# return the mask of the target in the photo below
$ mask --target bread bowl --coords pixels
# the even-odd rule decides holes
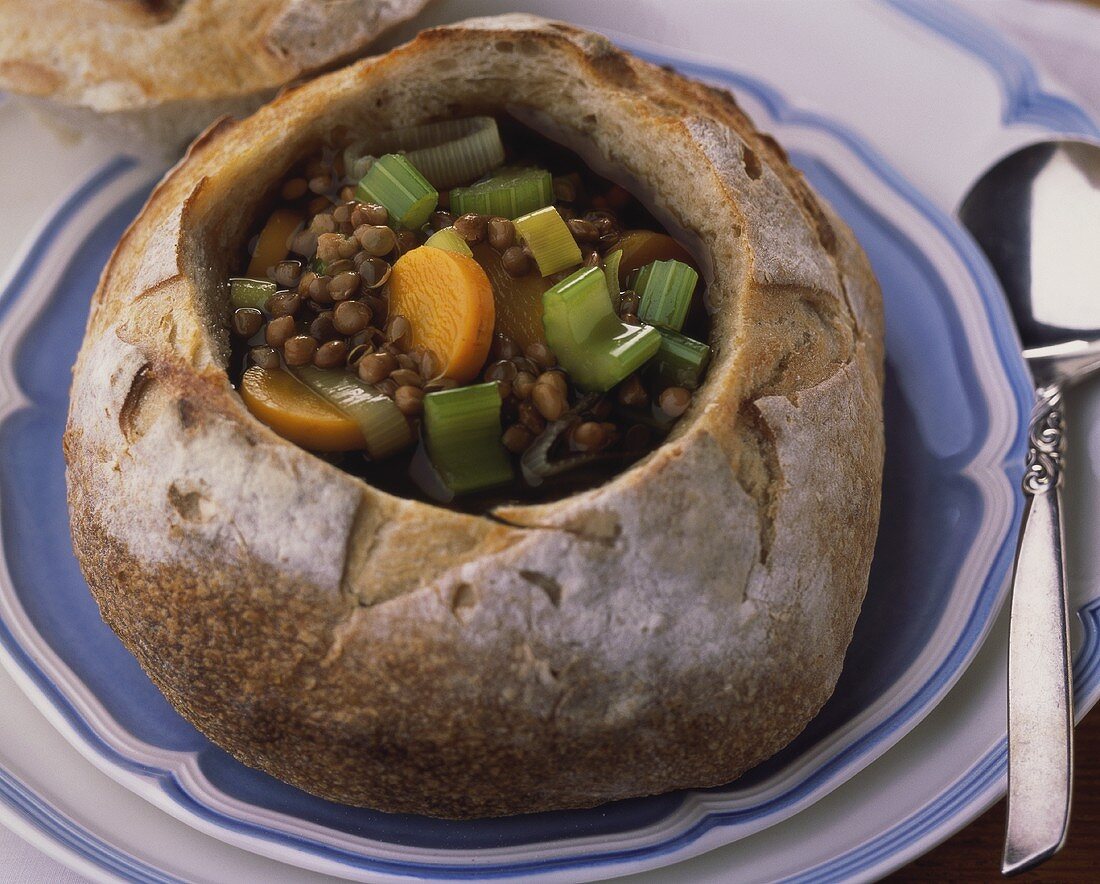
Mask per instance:
[[[132,151],[138,144],[144,155],[160,151],[174,161],[185,143],[220,115],[248,113],[286,84],[359,55],[383,32],[418,13],[427,0],[232,0],[30,0],[10,0],[0,5],[0,89],[18,95],[70,132],[95,132]]]
[[[162,183],[120,243],[102,277],[75,372],[65,450],[74,547],[103,615],[180,713],[242,761],[327,799],[393,811],[471,817],[586,806],[624,797],[724,783],[778,750],[800,732],[833,691],[866,587],[878,516],[882,457],[882,327],[878,287],[854,236],[726,94],[635,59],[596,35],[559,23],[514,14],[433,29],[384,57],[362,61],[283,95],[243,122],[224,121],[206,132]],[[576,151],[588,164],[635,193],[689,246],[708,286],[713,356],[707,378],[663,445],[627,470],[579,494],[536,505],[501,505],[480,516],[389,494],[282,439],[250,415],[230,382],[226,279],[264,201],[279,178],[336,127],[383,129],[486,112],[511,117]]]

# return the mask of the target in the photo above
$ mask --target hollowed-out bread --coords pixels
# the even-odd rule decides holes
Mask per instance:
[[[220,115],[250,113],[283,85],[358,55],[380,34],[417,14],[429,0],[78,0],[5,0],[0,5],[0,89],[20,95],[70,131],[98,133],[130,150],[145,154],[163,152],[175,159],[186,142]]]
[[[772,139],[757,132],[729,95],[633,58],[602,37],[559,23],[514,14],[434,29],[383,57],[364,60],[287,93],[242,122],[224,122],[206,133],[161,184],[123,238],[102,278],[75,373],[65,445],[74,547],[103,615],[180,713],[242,761],[325,798],[389,810],[464,817],[584,806],[628,796],[723,783],[772,754],[802,730],[833,691],[865,591],[878,518],[883,450],[881,303],[868,262],[846,226],[812,193]],[[490,519],[396,498],[288,443],[250,416],[227,378],[227,284],[266,194],[294,163],[340,126],[353,132],[484,113],[509,114],[580,153],[590,165],[632,190],[693,249],[709,289],[714,357],[707,380],[668,440],[647,458],[601,486],[553,504],[501,507]]]

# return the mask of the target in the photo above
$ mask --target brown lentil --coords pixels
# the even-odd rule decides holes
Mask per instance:
[[[400,411],[407,416],[417,415],[421,413],[424,391],[417,386],[403,385],[396,388],[394,395],[394,401]]]
[[[534,386],[536,379],[534,375],[525,371],[519,371],[512,383],[512,388],[515,395],[522,400],[529,397]]]
[[[549,421],[557,420],[566,410],[567,405],[565,394],[553,384],[544,382],[540,379],[533,387],[531,394],[531,399],[541,416]]]
[[[540,375],[540,368],[531,360],[523,356],[516,356],[511,360],[519,371],[525,371],[535,375]]]
[[[333,339],[338,336],[338,332],[334,324],[334,315],[332,311],[327,310],[318,314],[311,323],[309,328],[311,336],[321,342]]]
[[[292,316],[282,316],[270,321],[267,325],[265,331],[265,340],[269,346],[281,349],[296,332],[296,325]]]
[[[308,215],[316,216],[326,211],[331,205],[330,199],[326,196],[316,196],[307,204],[306,211]]]
[[[301,306],[301,298],[296,292],[288,291],[279,291],[270,297],[265,304],[266,311],[274,317],[292,316],[297,313]]]
[[[613,409],[612,403],[607,398],[600,398],[591,409],[593,417],[601,421],[606,421],[612,415]]]
[[[533,436],[529,429],[521,424],[513,424],[504,433],[502,437],[502,442],[507,449],[514,454],[522,454],[530,445],[533,440]]]
[[[339,250],[339,246],[344,240],[343,235],[335,232],[322,233],[318,236],[316,254],[319,259],[327,263],[337,261],[341,256]]]
[[[524,353],[525,357],[533,362],[541,369],[549,369],[554,367],[557,363],[556,357],[550,349],[548,345],[540,341],[534,341],[525,348]]]
[[[609,436],[603,425],[593,421],[587,421],[576,425],[570,435],[570,441],[573,448],[584,452],[598,450],[606,445],[609,440]]]
[[[269,346],[251,348],[250,355],[252,362],[264,369],[273,370],[280,367],[280,358],[277,350]]]
[[[358,273],[364,284],[368,289],[377,289],[383,286],[388,281],[392,268],[388,262],[376,257],[368,257],[359,264]]]
[[[342,334],[354,335],[369,327],[372,316],[370,308],[364,303],[357,301],[345,301],[337,305],[332,315],[332,321],[336,330]]]
[[[348,203],[346,202],[335,207],[332,213],[334,220],[339,224],[345,224],[350,223],[351,214],[355,207],[355,203]]]
[[[467,243],[474,244],[482,242],[486,238],[488,220],[486,216],[475,213],[467,213],[454,219],[453,228]]]
[[[490,350],[491,356],[494,360],[511,359],[520,355],[522,351],[518,344],[506,335],[498,332],[494,334]]]
[[[599,245],[600,249],[606,252],[618,244],[621,238],[621,234],[617,231],[611,231],[600,236],[599,241]]]
[[[624,437],[624,444],[627,450],[632,451],[640,451],[645,450],[648,446],[650,441],[651,435],[649,428],[641,424],[634,424],[627,431]]]
[[[453,225],[454,219],[450,212],[442,211],[436,211],[431,214],[429,220],[430,226],[436,231],[449,227]]]
[[[354,271],[349,270],[334,276],[327,289],[334,301],[344,301],[354,296],[360,286],[360,276]]]
[[[660,394],[658,401],[661,411],[670,418],[679,418],[691,404],[692,395],[687,389],[680,387],[669,387]]]
[[[553,388],[564,398],[568,392],[568,382],[564,373],[560,371],[546,371],[536,377],[536,384],[546,384]]]
[[[399,253],[403,254],[421,245],[415,231],[406,230],[402,230],[396,233],[396,246]]]
[[[285,200],[291,201],[299,199],[307,193],[308,189],[308,182],[302,178],[292,178],[285,182],[282,187],[280,193],[281,197]]]
[[[601,257],[599,251],[595,250],[591,250],[584,259],[584,267],[596,267],[601,265]]]
[[[365,203],[360,206],[363,218],[363,223],[374,225],[386,225],[389,220],[388,210],[383,206],[373,203]]]
[[[389,353],[373,353],[363,357],[358,364],[359,378],[368,383],[377,384],[388,377],[397,367],[397,360]]]
[[[620,314],[621,321],[630,325],[640,325],[641,323],[640,319],[637,314],[625,311]]]
[[[584,216],[584,220],[592,224],[598,231],[601,236],[609,233],[618,229],[618,222],[614,215],[605,211],[594,211],[588,213]]]
[[[356,188],[350,185],[346,185],[340,189],[339,194],[340,199],[346,203],[353,202],[355,201]]]
[[[487,223],[487,236],[489,245],[495,249],[502,252],[515,244],[515,227],[511,220],[500,217],[490,217]]]
[[[311,192],[320,195],[327,193],[332,187],[332,179],[327,175],[319,175],[310,179],[308,183],[308,187]]]
[[[333,277],[345,272],[357,269],[354,261],[347,259],[341,259],[326,265],[326,274]]]
[[[324,234],[329,233],[335,233],[336,227],[335,222],[331,215],[318,210],[310,222],[309,229],[319,237]]]
[[[317,342],[314,338],[306,335],[296,335],[286,340],[284,346],[284,357],[288,365],[295,366],[307,365],[312,361],[318,349]]]
[[[546,422],[532,401],[528,400],[520,403],[518,407],[518,414],[520,422],[535,435],[540,434],[545,428]]]
[[[422,386],[423,381],[418,372],[409,368],[400,368],[390,373],[391,379],[400,386],[413,386],[418,387]]]
[[[426,382],[423,389],[426,393],[452,389],[458,386],[457,382],[450,378],[444,377],[435,377]]]
[[[316,278],[316,274],[312,271],[306,271],[302,276],[298,284],[297,290],[301,296],[308,296],[310,287],[312,283]]]
[[[234,333],[243,338],[251,338],[263,327],[264,317],[260,309],[244,307],[235,309],[232,319]]]
[[[294,235],[291,241],[291,249],[294,253],[309,257],[315,253],[317,244],[317,234],[310,230],[303,230]]]
[[[623,405],[629,407],[641,407],[648,404],[649,398],[647,391],[637,375],[630,375],[619,387],[617,394],[618,401]]]
[[[348,344],[343,340],[338,339],[328,341],[317,347],[313,357],[313,362],[316,367],[324,369],[331,369],[344,366],[348,352]]]
[[[282,287],[290,289],[296,288],[302,275],[302,263],[293,259],[276,263],[273,276],[276,284]]]
[[[355,229],[355,236],[364,251],[368,255],[376,257],[382,257],[393,251],[397,244],[396,234],[388,227],[376,225],[361,225]]]
[[[507,248],[501,256],[501,263],[505,271],[511,275],[517,277],[526,275],[530,271],[532,262],[530,257],[521,246],[514,245]]]
[[[579,242],[594,242],[599,238],[600,232],[596,225],[589,221],[581,219],[573,219],[567,221],[567,225],[575,240]]]
[[[500,360],[491,364],[484,372],[483,376],[485,381],[505,381],[510,383],[517,377],[517,370],[516,366],[513,362],[505,360]]]
[[[620,312],[634,314],[636,315],[640,306],[640,299],[636,292],[629,290],[621,294],[620,305]]]
[[[387,378],[376,384],[378,391],[392,399],[394,396],[398,386],[392,379]]]
[[[386,326],[386,337],[389,342],[405,346],[411,334],[411,326],[407,318],[398,314],[390,318]]]

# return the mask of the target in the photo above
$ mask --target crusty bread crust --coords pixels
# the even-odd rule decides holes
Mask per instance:
[[[326,798],[388,810],[465,817],[586,806],[623,797],[725,783],[791,741],[832,693],[865,591],[878,518],[883,450],[881,304],[877,284],[853,235],[809,189],[773,140],[757,132],[729,95],[637,60],[591,32],[514,14],[433,29],[386,56],[365,60],[285,94],[242,123],[225,122],[208,131],[160,185],[120,243],[102,278],[75,373],[65,446],[74,546],[104,616],[179,711],[242,761]],[[484,112],[512,112],[630,187],[695,243],[713,309],[713,365],[690,410],[657,452],[602,486],[554,504],[502,508],[492,520],[391,497],[277,437],[248,414],[226,377],[227,277],[265,191],[337,125],[354,132]]]
[[[128,149],[141,144],[144,154],[162,151],[174,160],[188,140],[222,114],[248,114],[286,84],[359,55],[382,33],[417,14],[429,0],[113,0],[6,0],[0,4],[0,89],[20,95],[49,119],[74,132],[94,132]]]

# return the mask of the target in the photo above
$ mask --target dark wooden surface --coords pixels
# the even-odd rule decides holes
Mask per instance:
[[[1093,884],[1100,881],[1100,706],[1082,720],[1076,732],[1076,763],[1074,801],[1069,838],[1062,852],[1034,871],[1011,879],[1020,884]],[[1005,804],[1001,801],[954,837],[887,879],[894,884],[905,882],[979,882],[1000,880],[999,867],[1004,834]]]

